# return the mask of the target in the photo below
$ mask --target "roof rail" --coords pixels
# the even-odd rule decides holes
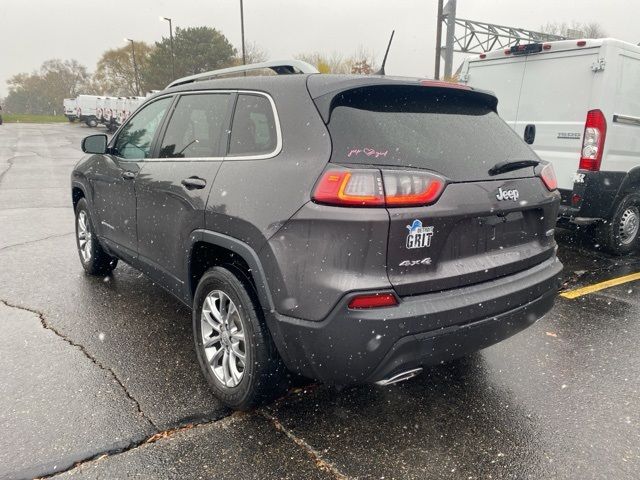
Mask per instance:
[[[166,88],[170,88],[176,86],[194,82],[208,80],[221,76],[247,72],[252,70],[269,69],[273,70],[277,75],[290,74],[294,74],[319,73],[315,67],[303,61],[297,60],[285,60],[283,61],[273,61],[257,63],[209,71],[175,80],[169,84]]]

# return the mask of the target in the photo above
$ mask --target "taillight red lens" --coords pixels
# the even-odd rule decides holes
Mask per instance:
[[[445,180],[435,175],[425,172],[399,171],[393,171],[383,170],[383,179],[386,205],[395,207],[404,206],[422,206],[432,204],[439,198],[443,191],[445,186]]]
[[[554,168],[551,164],[546,164],[548,165],[544,166],[540,173],[540,177],[545,185],[549,191],[553,191],[557,189],[558,185],[557,178]]]
[[[587,115],[583,137],[583,142],[579,167],[580,170],[599,171],[602,159],[607,126],[604,114],[599,110],[590,110]]]
[[[381,177],[379,171],[371,169],[369,170],[344,170],[329,170],[324,173],[319,182],[313,195],[313,200],[318,202],[332,205],[353,206],[384,206],[384,196]]]
[[[377,308],[395,306],[399,304],[395,296],[391,293],[381,293],[379,294],[374,294],[360,295],[353,298],[350,302],[348,306],[349,309],[360,309]]]
[[[313,193],[312,198],[315,202],[331,205],[341,206],[378,207],[382,206],[397,207],[425,206],[436,202],[441,195],[446,185],[445,179],[429,172],[384,170],[381,175],[378,169],[331,169],[324,172]]]

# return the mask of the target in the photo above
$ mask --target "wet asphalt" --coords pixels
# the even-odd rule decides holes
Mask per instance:
[[[510,478],[596,478],[627,479],[640,478],[640,282],[624,284],[571,300],[559,297],[553,310],[530,329],[464,360],[432,368],[414,380],[388,387],[360,386],[338,390],[312,384],[294,390],[270,406],[249,414],[232,414],[211,395],[200,374],[192,344],[188,309],[140,274],[122,263],[110,278],[86,277],[76,255],[68,174],[79,157],[80,138],[95,131],[79,125],[3,125],[0,130],[0,478],[55,476],[81,478],[326,478],[444,478],[459,479]],[[640,270],[640,256],[617,259],[597,251],[583,235],[560,230],[560,256],[565,264],[565,289],[571,289]]]

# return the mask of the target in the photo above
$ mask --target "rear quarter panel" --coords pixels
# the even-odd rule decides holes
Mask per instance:
[[[255,160],[227,159],[223,161],[211,191],[205,213],[205,227],[210,230],[225,234],[240,240],[259,253],[269,284],[280,284],[281,275],[279,267],[266,243],[310,198],[313,187],[330,157],[331,145],[329,134],[307,91],[306,84],[299,79],[282,77],[278,89],[271,89],[269,93],[275,102],[282,133],[282,150],[274,158]],[[285,258],[279,260],[287,262],[292,260]],[[278,292],[272,287],[274,297]]]

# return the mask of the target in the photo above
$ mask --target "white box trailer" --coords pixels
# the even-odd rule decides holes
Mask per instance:
[[[539,157],[552,163],[556,169],[562,200],[559,223],[563,225],[594,225],[597,241],[615,253],[622,254],[638,249],[640,242],[640,47],[614,39],[572,40],[525,45],[474,56],[465,60],[460,71],[460,80],[475,88],[493,91],[498,98],[498,113],[533,149]]]
[[[80,121],[85,122],[88,126],[93,127],[97,126],[98,122],[97,121],[96,114],[97,102],[98,96],[90,95],[79,95],[76,99],[77,103],[76,112],[77,117]]]
[[[63,108],[64,114],[70,122],[74,122],[77,118],[77,100],[74,98],[65,98],[63,101]]]

